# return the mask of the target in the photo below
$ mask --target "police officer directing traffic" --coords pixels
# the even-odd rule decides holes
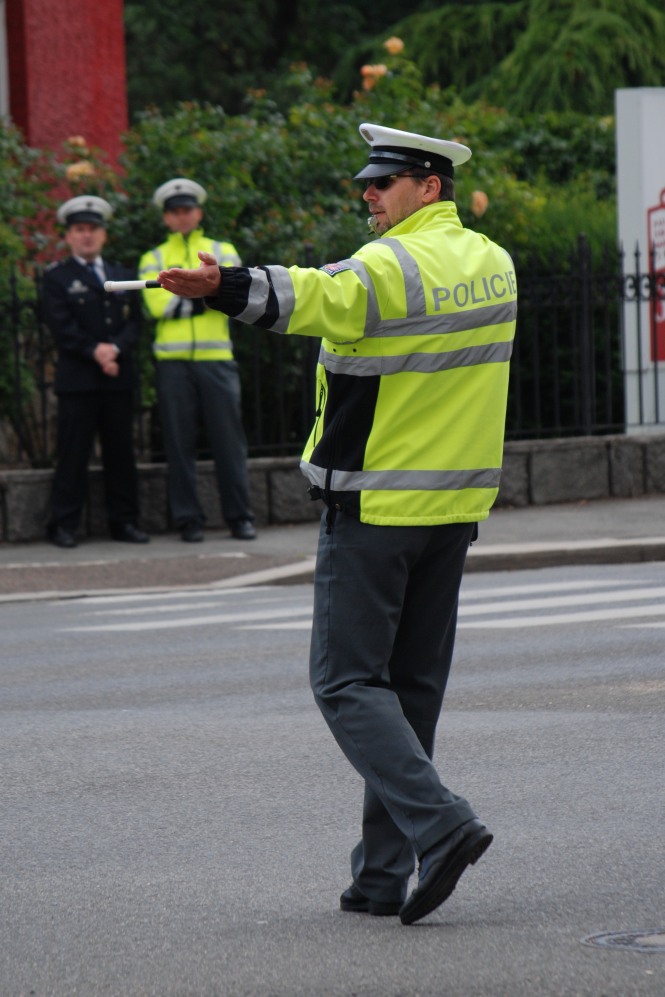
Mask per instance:
[[[157,323],[153,348],[159,409],[168,470],[168,489],[171,517],[185,542],[203,541],[205,516],[198,494],[196,471],[197,435],[202,415],[214,461],[223,518],[236,539],[253,540],[256,535],[250,503],[247,469],[247,444],[242,422],[240,378],[234,357],[227,316],[207,309],[202,300],[172,295],[156,288],[144,292],[144,304]],[[240,265],[240,259],[232,243],[205,237],[201,225],[207,193],[199,183],[179,176],[166,182],[154,191],[153,202],[163,213],[163,220],[170,233],[165,242],[144,254],[139,263],[139,278],[153,280],[162,268],[196,266],[200,250],[211,254],[220,266]]]
[[[76,535],[86,498],[88,465],[96,434],[100,439],[109,532],[114,540],[135,543],[148,543],[149,535],[139,528],[138,482],[133,449],[133,402],[134,372],[132,356],[140,331],[140,306],[131,293],[106,294],[103,287],[105,279],[123,280],[134,278],[134,272],[101,256],[107,239],[106,224],[113,214],[110,204],[100,197],[82,194],[63,203],[57,211],[57,219],[65,228],[65,240],[72,254],[67,260],[50,265],[43,277],[43,300],[45,320],[52,333],[58,352],[54,389],[58,399],[57,434],[57,464],[53,479],[48,537],[57,547],[72,548],[78,544]]]
[[[454,170],[472,155],[463,144],[367,123],[359,131],[370,147],[369,161],[355,177],[364,182],[371,230],[379,237],[348,258],[316,269],[274,266],[222,269],[205,253],[198,270],[168,270],[158,275],[163,287],[177,294],[205,295],[209,307],[279,333],[323,336],[317,374],[318,407],[301,466],[314,494],[325,501],[317,557],[310,676],[314,696],[339,746],[365,781],[362,836],[351,855],[352,884],[340,895],[342,911],[399,916],[406,925],[425,917],[453,892],[463,872],[487,850],[493,836],[466,800],[443,784],[433,763],[434,739],[453,654],[459,590],[467,550],[497,496],[502,458],[509,366],[516,319],[516,289],[513,262],[504,250],[479,233],[462,228],[454,201]],[[406,885],[419,859],[418,882],[408,899]]]

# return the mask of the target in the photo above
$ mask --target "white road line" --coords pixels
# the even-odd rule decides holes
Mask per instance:
[[[665,621],[660,621],[658,622],[654,622],[635,624],[628,624],[618,625],[620,626],[617,628],[624,629],[638,628],[642,629],[646,628],[653,629],[665,629]]]
[[[600,602],[606,604],[651,599],[659,599],[665,597],[665,587],[658,588],[628,589],[618,591],[594,593],[579,595],[555,596],[551,598],[526,599],[509,602],[498,601],[469,606],[465,605],[462,598],[458,615],[478,615],[494,613],[503,613],[536,609],[559,608],[570,606],[581,606]],[[665,613],[665,607],[661,610]]]
[[[311,613],[311,609],[303,609],[298,607],[288,608],[277,610],[261,610],[254,612],[244,612],[217,614],[206,616],[192,616],[163,620],[149,620],[141,622],[131,622],[115,624],[69,627],[62,628],[62,632],[103,632],[107,633],[116,632],[136,632],[154,630],[182,628],[196,626],[248,622],[254,620],[279,619],[290,616],[302,616],[306,613]]]
[[[177,601],[197,601],[197,608],[207,608],[217,606],[230,595],[241,594],[247,599],[247,588],[225,589],[208,588],[195,591],[186,590],[164,593],[135,593],[123,595],[101,596],[90,597],[85,600],[85,606],[98,605],[106,606],[127,603],[163,603],[163,605],[146,607],[140,606],[128,609],[104,609],[94,611],[96,615],[137,614],[148,611],[157,612],[174,612],[174,607],[170,603]],[[568,582],[540,583],[528,585],[505,586],[500,589],[486,588],[462,591],[461,598],[462,603],[483,598],[500,599],[517,595],[544,592],[573,591],[617,587],[626,583],[618,580],[599,582],[582,580]],[[252,605],[265,601],[271,601],[297,598],[302,599],[300,592],[290,597],[284,594],[283,586],[278,591],[276,586],[254,586],[251,593],[268,593],[260,598],[252,598]],[[636,580],[636,584],[649,584],[643,580]],[[214,598],[216,603],[200,601]],[[476,607],[474,612],[481,612],[480,608]]]
[[[156,601],[197,599],[218,594],[224,597],[236,594],[246,595],[248,590],[244,587],[219,589],[214,584],[206,587],[183,589],[169,589],[169,591],[151,592],[134,591],[126,594],[100,595],[86,597],[84,605],[120,603],[143,601]],[[274,591],[275,586],[252,586],[252,592],[259,592]]]
[[[14,570],[44,568],[58,568],[62,566],[57,559],[40,562],[14,562],[2,564],[2,570]],[[122,559],[108,558],[107,559],[70,561],[68,568],[82,568],[114,566],[122,563]],[[224,559],[246,559],[250,556],[245,552],[220,552],[211,554],[200,554],[196,556],[196,561]],[[137,557],[133,563],[149,564],[157,562],[145,557]],[[173,560],[168,555],[164,559]]]
[[[537,616],[524,616],[505,619],[500,619],[459,622],[458,629],[515,629],[531,627],[607,621],[615,621],[622,618],[635,618],[652,616],[665,615],[665,606],[621,607],[604,610],[591,610],[586,612]]]
[[[173,613],[179,610],[187,613],[192,608],[198,611],[206,609],[227,609],[232,603],[225,599],[226,593],[219,593],[214,601],[198,601],[194,607],[167,605],[159,605],[128,607],[117,609],[104,609],[94,610],[87,615],[98,617],[125,616],[162,613]],[[277,595],[251,599],[253,606],[263,603],[271,603],[297,600],[303,603],[302,593],[292,597]],[[304,604],[303,612],[311,610],[311,604]],[[245,589],[242,594],[247,594]]]
[[[626,580],[575,580],[546,583],[539,583],[519,585],[505,585],[491,587],[477,588],[466,590],[465,585],[469,584],[467,580],[463,581],[462,590],[462,600],[485,598],[499,598],[521,594],[531,595],[536,593],[584,590],[599,590],[605,588],[615,588],[626,584]],[[631,583],[635,585],[648,585],[649,581],[645,579],[633,579]]]
[[[312,626],[311,612],[310,619],[303,621],[296,621],[281,623],[249,625],[245,625],[234,628],[240,630],[311,630]]]

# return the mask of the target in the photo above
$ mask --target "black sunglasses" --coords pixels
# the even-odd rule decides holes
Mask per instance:
[[[409,177],[413,178],[417,175],[406,173],[401,173],[372,178],[364,178],[365,190],[367,190],[370,186],[374,186],[377,190],[382,191],[388,189],[397,180],[403,177]]]

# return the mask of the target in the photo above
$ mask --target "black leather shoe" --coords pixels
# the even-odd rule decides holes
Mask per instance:
[[[61,548],[73,548],[77,547],[77,542],[73,533],[59,526],[52,528],[49,532],[49,540],[55,545]]]
[[[232,536],[237,539],[246,540],[252,540],[256,538],[256,531],[251,520],[238,520],[232,525],[231,530]]]
[[[127,523],[120,527],[113,530],[111,535],[113,540],[121,542],[125,542],[139,544],[147,543],[151,540],[148,534],[131,523]]]
[[[181,539],[185,542],[193,543],[196,542],[202,542],[204,538],[203,528],[197,523],[186,523],[181,528]]]
[[[401,902],[381,902],[369,900],[359,889],[354,883],[349,888],[342,893],[340,897],[340,910],[347,912],[367,913],[377,916],[389,916],[398,914],[402,906]]]
[[[475,818],[462,825],[423,855],[420,862],[418,886],[412,893],[400,910],[400,918],[403,924],[411,924],[432,912],[451,895],[465,869],[471,864],[475,864],[492,842],[493,836],[481,821]]]

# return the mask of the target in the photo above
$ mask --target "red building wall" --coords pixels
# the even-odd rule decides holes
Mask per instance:
[[[5,0],[10,114],[13,122],[23,130],[27,143],[33,146],[58,149],[68,137],[82,135],[89,145],[100,147],[114,160],[121,150],[121,134],[128,126],[123,11],[123,0]]]

